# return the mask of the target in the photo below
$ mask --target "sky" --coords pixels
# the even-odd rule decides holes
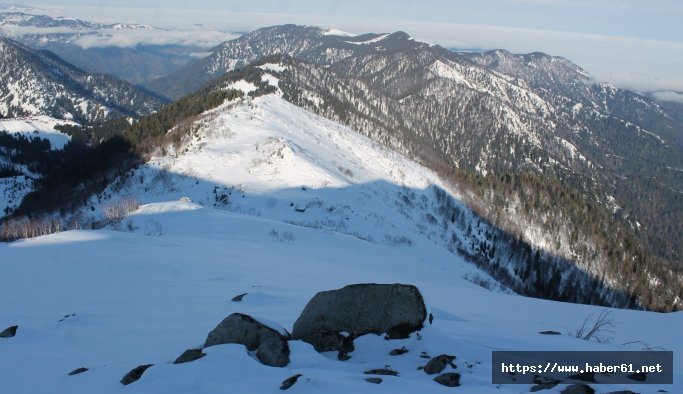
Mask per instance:
[[[259,1],[203,0],[197,5],[185,0],[127,0],[107,1],[61,0],[57,1],[40,0],[30,5],[51,10],[54,15],[61,14],[94,21],[144,23],[166,28],[193,32],[195,38],[206,35],[206,42],[235,37],[229,34],[221,35],[215,32],[240,33],[275,24],[292,23],[332,27],[354,33],[404,31],[416,38],[451,48],[470,49],[505,49],[515,53],[539,51],[568,58],[601,80],[626,88],[643,92],[656,91],[669,98],[683,100],[683,17],[683,0],[445,0],[263,0]]]

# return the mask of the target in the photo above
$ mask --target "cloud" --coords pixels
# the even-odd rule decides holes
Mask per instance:
[[[96,47],[134,47],[140,45],[180,45],[197,46],[203,48],[210,48],[228,40],[236,38],[239,34],[229,33],[213,30],[169,30],[153,28],[143,29],[101,29],[91,30],[62,27],[51,27],[47,28],[41,27],[4,25],[0,27],[0,32],[11,37],[18,37],[28,35],[73,35],[67,39],[85,49]]]
[[[234,39],[240,35],[209,30],[207,31],[201,30],[185,31],[175,30],[143,29],[125,30],[103,29],[94,34],[82,35],[73,42],[85,49],[96,47],[134,47],[140,45],[179,45],[196,46],[204,48],[212,47],[221,43],[227,40]]]
[[[65,34],[73,34],[84,33],[85,30],[66,27],[44,27],[24,26],[20,26],[5,24],[7,25],[0,25],[0,30],[7,34],[11,36],[34,35],[42,35]]]
[[[657,99],[661,101],[669,101],[681,103],[683,104],[683,93],[679,92],[669,91],[659,91],[657,92],[653,92],[652,95]]]

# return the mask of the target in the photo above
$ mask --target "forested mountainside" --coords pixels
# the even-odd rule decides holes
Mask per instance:
[[[135,117],[149,114],[162,105],[165,100],[151,93],[111,76],[102,74],[89,74],[62,60],[51,52],[34,50],[10,39],[0,37],[0,53],[4,59],[0,67],[0,77],[3,83],[0,87],[0,112],[5,117],[13,117],[31,115],[46,115],[59,119],[73,120],[80,123],[90,123],[127,116]]]

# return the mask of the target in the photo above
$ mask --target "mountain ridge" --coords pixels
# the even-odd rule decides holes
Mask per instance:
[[[165,101],[153,94],[135,87],[114,77],[102,74],[89,74],[63,60],[52,52],[34,50],[15,41],[0,36],[0,50],[7,61],[0,68],[0,74],[5,84],[0,87],[1,104],[0,111],[6,117],[44,114],[59,119],[70,119],[84,124],[124,116],[139,116],[149,114]]]

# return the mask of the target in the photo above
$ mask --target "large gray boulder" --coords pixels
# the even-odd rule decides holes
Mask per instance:
[[[326,291],[316,294],[308,303],[294,325],[292,335],[293,339],[300,339],[313,345],[318,352],[340,350],[351,339],[370,333],[379,334],[386,333],[388,338],[407,338],[411,332],[421,329],[426,318],[426,308],[421,294],[415,286],[402,284],[355,284],[336,290]]]
[[[209,333],[205,342],[204,347],[212,346],[222,344],[241,344],[251,351],[256,351],[256,356],[263,364],[271,366],[280,367],[286,366],[289,362],[289,348],[287,342],[289,338],[278,331],[256,320],[250,316],[238,313],[234,313],[227,317],[215,328]]]

